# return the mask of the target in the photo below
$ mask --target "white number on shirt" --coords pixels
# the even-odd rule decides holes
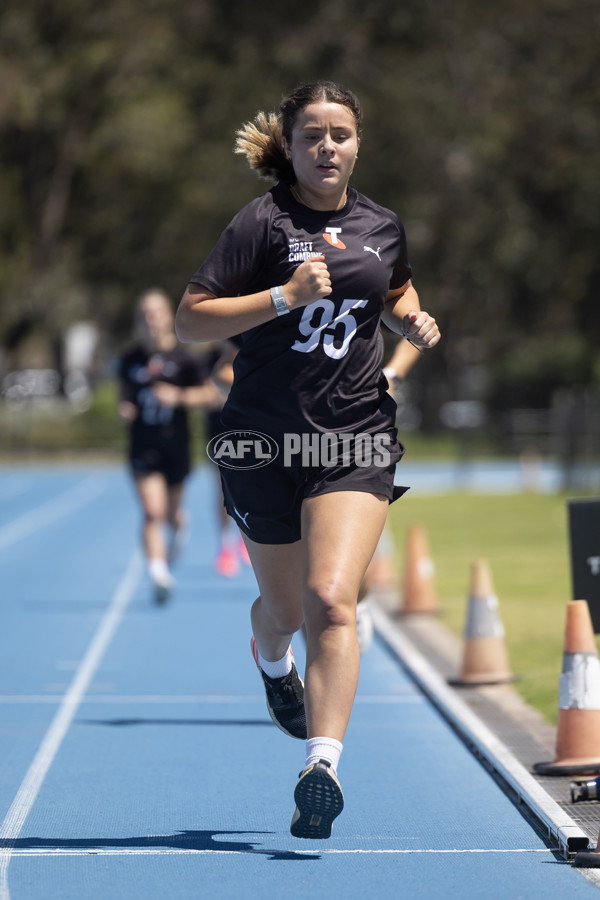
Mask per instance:
[[[149,386],[141,390],[138,395],[138,402],[142,408],[141,417],[145,424],[153,426],[160,425],[165,425],[169,423],[173,417],[174,407],[161,405],[158,399]]]
[[[291,349],[306,353],[314,351],[322,340],[324,352],[333,359],[340,359],[347,353],[349,344],[357,330],[358,325],[355,317],[351,314],[351,310],[366,306],[367,300],[344,299],[336,317],[334,304],[329,298],[323,298],[312,303],[305,307],[303,314],[299,323],[299,330],[306,340],[296,339]]]

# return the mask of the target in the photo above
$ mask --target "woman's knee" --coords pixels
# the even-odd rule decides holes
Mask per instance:
[[[155,526],[162,525],[165,520],[165,513],[163,509],[157,506],[149,505],[144,507],[143,514],[145,526]]]
[[[349,591],[346,586],[330,582],[306,586],[304,598],[304,614],[307,628],[321,631],[347,627],[355,625],[357,595]]]

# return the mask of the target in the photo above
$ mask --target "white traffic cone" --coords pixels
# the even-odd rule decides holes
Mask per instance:
[[[499,614],[498,599],[494,591],[490,569],[486,560],[480,559],[472,564],[467,618],[464,634],[463,660],[460,673],[457,678],[449,680],[451,685],[479,685],[503,683],[512,681],[514,677],[511,673],[504,639],[505,633]]]
[[[533,768],[536,773],[546,775],[589,774],[600,773],[600,662],[587,600],[576,600],[567,602],[567,611],[562,672],[559,681],[559,703],[555,761],[536,763]]]

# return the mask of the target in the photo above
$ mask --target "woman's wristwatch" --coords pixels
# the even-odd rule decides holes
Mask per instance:
[[[287,306],[282,286],[277,286],[270,289],[271,300],[278,316],[285,315],[291,311],[289,307]]]

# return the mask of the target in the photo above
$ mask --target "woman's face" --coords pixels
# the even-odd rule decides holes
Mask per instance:
[[[161,294],[147,294],[140,302],[137,313],[137,327],[142,339],[148,339],[152,342],[156,342],[173,331],[174,316],[169,301]]]
[[[297,185],[304,196],[331,196],[343,194],[354,166],[359,144],[355,119],[350,109],[337,103],[319,102],[307,106],[298,113],[291,135],[291,142],[285,144],[290,155],[297,179]]]

